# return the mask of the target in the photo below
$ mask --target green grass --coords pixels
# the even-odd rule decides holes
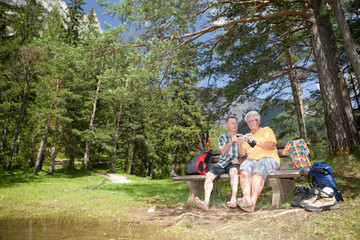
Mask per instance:
[[[130,177],[134,182],[130,184],[120,184],[112,183],[103,176],[92,172],[60,170],[54,175],[49,175],[42,171],[36,176],[32,175],[32,172],[16,170],[17,171],[4,171],[0,172],[0,218],[51,218],[60,219],[65,216],[87,220],[96,219],[107,219],[131,216],[131,212],[135,209],[142,208],[148,208],[154,205],[175,205],[186,203],[188,192],[187,185],[183,182],[174,182],[171,180],[149,180],[148,178]],[[105,184],[99,185],[105,181]]]
[[[52,176],[40,171],[39,176],[34,176],[29,172],[13,171],[15,172],[0,172],[0,199],[0,218],[9,217],[49,217],[68,215],[85,217],[86,218],[96,218],[104,216],[113,216],[118,209],[126,209],[131,208],[131,198],[122,192],[113,192],[102,190],[97,190],[93,191],[92,189],[101,183],[106,178],[96,173],[77,171],[67,171],[63,170]],[[135,204],[140,205],[141,203]]]

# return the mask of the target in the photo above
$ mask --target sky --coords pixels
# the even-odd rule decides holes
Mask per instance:
[[[103,30],[106,30],[105,26],[105,22],[112,25],[113,26],[118,26],[120,22],[120,21],[116,19],[112,19],[110,16],[102,14],[105,12],[105,9],[99,5],[96,1],[97,0],[84,0],[85,4],[82,6],[84,10],[85,13],[87,13],[91,11],[92,7],[94,7],[94,9],[98,17],[100,23]],[[105,0],[107,1],[114,2],[118,2],[122,0]]]

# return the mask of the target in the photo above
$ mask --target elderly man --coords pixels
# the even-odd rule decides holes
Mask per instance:
[[[260,117],[259,113],[255,111],[252,111],[246,114],[245,119],[251,132],[247,135],[249,139],[245,140],[239,138],[242,143],[239,149],[239,154],[242,158],[247,154],[247,159],[241,164],[240,171],[240,184],[243,193],[243,197],[237,199],[237,205],[243,210],[250,213],[254,212],[255,206],[259,196],[263,189],[265,181],[270,172],[271,172],[279,168],[280,162],[277,151],[276,144],[276,138],[274,133],[271,128],[268,127],[260,128]]]
[[[213,184],[214,180],[219,179],[221,175],[225,173],[229,173],[230,177],[230,181],[232,190],[232,195],[230,201],[226,205],[231,208],[236,208],[237,206],[236,201],[238,189],[239,181],[239,176],[238,178],[240,164],[241,162],[239,158],[239,147],[242,143],[239,137],[237,137],[238,122],[237,118],[233,116],[228,116],[225,122],[228,132],[225,133],[219,136],[218,140],[220,157],[219,162],[215,164],[209,172],[207,172],[204,186],[205,194],[205,198],[202,202],[197,196],[195,199],[196,206],[205,211],[208,211],[209,209],[210,196],[213,189]]]

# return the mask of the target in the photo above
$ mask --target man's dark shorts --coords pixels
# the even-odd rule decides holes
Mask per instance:
[[[225,173],[229,173],[230,169],[233,167],[237,168],[239,171],[240,165],[239,163],[233,164],[230,162],[224,167],[226,168],[222,168],[220,165],[216,164],[211,168],[209,172],[218,176],[214,179],[216,180],[220,179],[221,175]]]

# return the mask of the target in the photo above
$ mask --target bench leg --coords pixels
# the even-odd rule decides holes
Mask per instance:
[[[204,181],[186,181],[187,184],[189,189],[188,204],[190,204],[195,203],[194,199],[201,194],[204,190]]]
[[[272,198],[272,207],[277,208],[279,208],[281,203],[283,200],[282,192],[281,191],[281,187],[279,181],[280,180],[275,178],[271,178],[267,180],[268,185],[270,185],[272,189],[273,193]]]
[[[295,180],[293,179],[285,179],[269,178],[267,181],[268,183],[271,187],[273,191],[272,202],[272,206],[275,208],[279,208],[281,204],[285,199],[287,197],[292,197],[293,195],[293,191],[295,187]]]

